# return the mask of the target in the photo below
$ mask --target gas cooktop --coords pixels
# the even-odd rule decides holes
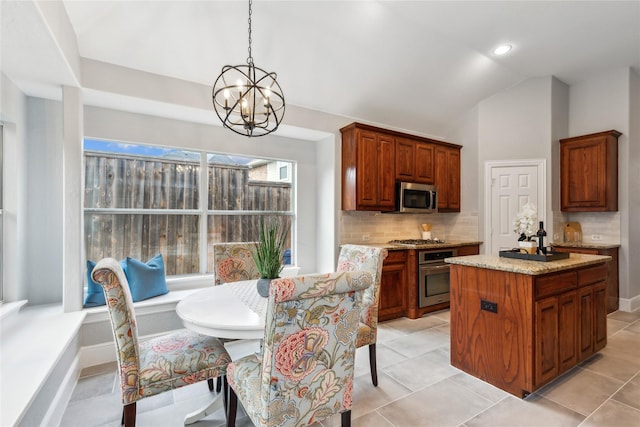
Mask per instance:
[[[414,239],[396,240],[392,240],[388,242],[389,244],[409,246],[415,246],[433,244],[438,244],[445,243],[445,241],[440,239]]]

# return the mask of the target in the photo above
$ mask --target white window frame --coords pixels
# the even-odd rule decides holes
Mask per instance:
[[[170,147],[180,151],[200,152],[200,172],[198,209],[142,209],[120,208],[83,208],[83,216],[87,214],[128,214],[191,215],[199,215],[199,230],[207,230],[209,217],[213,215],[227,215],[231,216],[246,215],[283,215],[291,217],[291,263],[295,265],[295,234],[296,206],[294,202],[296,189],[295,183],[292,176],[291,183],[293,192],[290,211],[264,211],[242,210],[209,210],[208,172],[208,154],[229,154],[212,151],[208,151],[179,147]],[[203,277],[211,277],[213,273],[207,272],[209,251],[208,244],[208,236],[206,232],[201,232],[199,236],[200,253],[199,266],[199,272],[186,275],[166,276],[169,289],[191,288],[191,284],[200,282]],[[270,159],[243,154],[237,154],[241,157],[287,162],[290,166],[286,169],[293,170],[296,166],[296,160]],[[90,137],[86,139],[117,143],[121,143],[110,139]],[[83,143],[82,153],[83,161],[87,152],[96,152],[92,150],[85,150]],[[132,143],[136,145],[156,147],[152,144]]]

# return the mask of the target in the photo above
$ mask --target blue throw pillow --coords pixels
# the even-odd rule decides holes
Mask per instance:
[[[86,294],[83,306],[85,308],[94,307],[102,305],[106,305],[104,294],[102,287],[92,279],[91,274],[96,264],[96,263],[87,259],[87,294]],[[121,260],[120,263],[124,271],[126,277],[126,265],[125,260]]]
[[[145,263],[133,258],[127,257],[125,261],[126,265],[125,271],[129,284],[133,301],[134,302],[143,300],[168,293],[168,290],[165,277],[165,271],[162,254],[159,254],[154,257]]]

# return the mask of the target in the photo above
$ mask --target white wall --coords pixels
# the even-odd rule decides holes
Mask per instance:
[[[15,301],[27,299],[28,295],[28,288],[24,285],[26,281],[26,257],[20,255],[26,252],[27,214],[27,146],[25,134],[26,106],[26,98],[18,89],[4,74],[0,72],[0,119],[3,123],[4,133],[4,149],[3,166],[4,170],[3,243],[3,252],[4,260],[2,272],[3,276],[4,298],[8,301]]]
[[[338,226],[337,216],[340,210],[340,179],[335,170],[340,171],[340,160],[337,149],[336,136],[332,135],[323,140],[319,141],[315,144],[316,171],[317,175],[316,181],[317,193],[317,206],[331,207],[332,214],[315,215],[315,221],[318,226],[315,237],[316,252],[326,254],[317,264],[316,273],[335,271],[337,258]]]
[[[447,140],[463,146],[461,153],[461,212],[472,212],[477,214],[479,209],[479,197],[476,177],[482,173],[478,157],[478,145],[479,141],[478,134],[479,131],[478,120],[479,111],[477,105],[456,121],[455,126],[447,132]]]
[[[640,231],[635,224],[640,214],[637,195],[640,190],[638,175],[640,167],[638,147],[640,135],[638,129],[639,99],[637,83],[638,75],[628,68],[622,68],[597,75],[570,87],[569,136],[575,136],[615,129],[622,133],[618,140],[619,215],[611,213],[604,213],[598,216],[607,224],[602,229],[615,228],[620,229],[620,288],[621,308],[634,300],[635,307],[640,307],[640,282],[638,282],[638,267],[634,265],[632,248],[637,249],[640,244]],[[564,216],[570,220],[586,222],[593,218],[596,214],[573,213]],[[590,222],[597,228],[597,223]],[[609,240],[606,235],[603,240]]]
[[[28,224],[26,254],[27,261],[26,282],[29,289],[28,295],[29,304],[33,305],[60,302],[62,298],[63,256],[64,241],[63,234],[63,135],[62,106],[60,102],[28,97],[27,102],[27,153],[28,157],[27,172],[27,207],[26,218]]]
[[[502,160],[545,159],[547,166],[545,212],[538,212],[538,216],[548,224],[552,222],[553,216],[551,211],[552,183],[550,166],[552,161],[552,111],[554,78],[550,77],[529,79],[509,89],[480,102],[478,106],[478,172],[475,178],[479,197],[480,214],[480,239],[484,240],[485,207],[484,202],[485,194],[484,165],[486,161]]]

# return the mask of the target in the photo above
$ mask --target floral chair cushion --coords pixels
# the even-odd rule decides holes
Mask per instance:
[[[350,410],[352,405],[353,369],[354,364],[356,331],[363,291],[373,283],[372,275],[365,271],[355,271],[277,279],[272,282],[268,301],[264,343],[262,355],[250,355],[232,362],[227,369],[227,379],[254,424],[258,426],[289,426],[307,425],[336,413]]]
[[[338,261],[337,271],[347,271],[364,270],[370,272],[373,277],[373,286],[366,290],[363,297],[363,304],[360,317],[361,324],[358,329],[358,335],[357,346],[359,347],[375,343],[377,338],[378,309],[380,294],[380,286],[383,262],[389,253],[386,249],[373,247],[346,244],[342,245]]]
[[[244,280],[258,279],[260,275],[248,248],[256,247],[256,243],[250,242],[248,243],[219,243],[213,245],[214,257],[215,285]]]
[[[120,264],[114,259],[107,258],[98,262],[92,273],[93,279],[103,287],[115,341],[120,378],[122,403],[126,405],[149,396],[211,378],[224,375],[228,364],[231,360],[223,345],[216,339],[188,331],[182,331],[151,339],[139,343],[132,299],[124,273]]]

